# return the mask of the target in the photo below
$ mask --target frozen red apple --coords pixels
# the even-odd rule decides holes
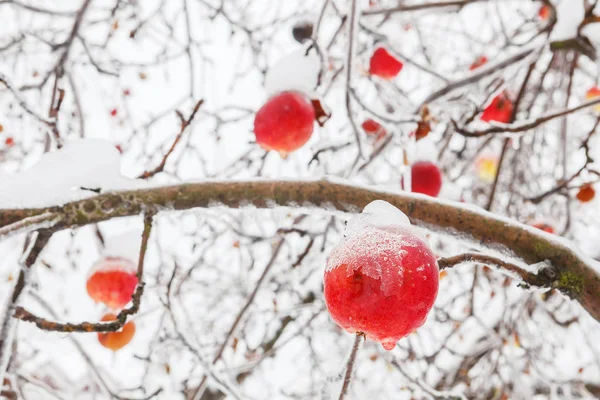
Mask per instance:
[[[503,92],[494,97],[490,103],[485,107],[481,116],[481,120],[485,122],[490,122],[494,121],[502,123],[506,123],[511,122],[512,115],[513,111],[513,104],[505,92]]]
[[[379,47],[374,52],[370,59],[369,74],[377,76],[383,79],[390,80],[394,78],[399,74],[403,67],[403,63],[392,55],[383,47]]]
[[[104,303],[108,308],[115,309],[123,309],[131,299],[137,285],[138,279],[136,275],[137,267],[134,263],[127,259],[115,257],[105,257],[95,264],[89,277],[86,284],[86,288],[89,295],[94,301]]]
[[[588,202],[594,199],[595,195],[595,191],[592,185],[590,184],[584,184],[579,190],[576,196],[577,199],[581,202]]]
[[[286,91],[278,94],[270,98],[259,110],[256,114],[254,122],[254,132],[256,136],[257,143],[266,150],[273,150],[279,152],[284,158],[289,153],[302,147],[310,138],[314,130],[315,112],[313,105],[304,94],[294,91]]]
[[[113,351],[117,351],[127,345],[132,339],[136,330],[135,322],[130,321],[125,323],[121,330],[114,332],[98,333],[98,340],[101,345]],[[115,314],[107,314],[100,320],[103,322],[113,321],[117,319]]]
[[[437,296],[439,281],[439,271],[435,255],[424,240],[415,234],[410,227],[395,225],[366,225],[353,230],[333,249],[328,259],[324,277],[324,292],[327,308],[333,320],[341,327],[351,333],[364,333],[368,339],[381,343],[386,350],[393,349],[397,341],[405,337],[424,324]],[[380,222],[389,219],[380,216]]]
[[[488,62],[488,58],[487,57],[482,55],[483,56],[480,56],[470,65],[469,70],[472,71],[480,67]]]
[[[413,164],[411,168],[411,184],[412,192],[425,194],[436,198],[441,189],[442,183],[442,175],[440,169],[435,163],[427,161],[418,161]]]

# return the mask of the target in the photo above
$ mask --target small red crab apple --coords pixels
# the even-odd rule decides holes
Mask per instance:
[[[92,268],[92,272],[89,277],[86,284],[86,288],[89,295],[95,302],[101,302],[111,309],[123,309],[131,299],[138,282],[136,274],[137,267],[134,263],[124,258],[114,257],[105,257],[96,263]]]
[[[597,86],[592,86],[586,93],[586,97],[585,95],[586,100],[592,100],[598,98],[600,95],[600,88]],[[596,112],[600,111],[600,105],[596,105],[594,108]]]
[[[471,71],[475,70],[488,62],[488,58],[486,56],[482,55],[483,56],[480,56],[470,65],[469,70]]]
[[[375,139],[375,145],[379,142],[387,135],[387,131],[381,124],[374,120],[369,118],[364,121],[361,125],[367,136],[371,137]]]
[[[381,343],[386,350],[392,350],[398,341],[423,325],[436,299],[439,285],[439,271],[435,255],[423,239],[416,235],[409,224],[394,224],[394,215],[388,216],[384,213],[379,214],[365,215],[366,210],[375,202],[367,206],[361,215],[357,216],[357,226],[351,227],[351,220],[346,231],[347,237],[333,249],[328,259],[324,276],[324,292],[327,308],[333,320],[341,327],[352,333],[364,333],[367,338]],[[408,221],[407,217],[390,204],[378,201],[393,209]],[[375,217],[375,223],[371,224],[370,217]]]
[[[259,110],[256,114],[254,122],[254,132],[256,136],[257,143],[266,150],[275,150],[284,158],[291,152],[300,148],[311,138],[314,128],[315,110],[309,99],[302,93],[295,91],[285,91],[271,97]]]
[[[399,74],[403,67],[403,63],[398,60],[383,47],[379,47],[374,52],[370,59],[369,72],[371,75],[375,75],[383,79],[390,80],[394,78]]]
[[[487,122],[496,121],[502,123],[509,123],[512,116],[513,110],[513,104],[511,100],[508,96],[506,92],[502,92],[493,98],[491,102],[488,104],[481,115],[481,121]]]
[[[536,222],[538,223],[533,223],[532,226],[545,232],[549,233],[554,234],[554,228],[550,225],[546,223],[542,222]]]
[[[412,192],[425,194],[433,197],[437,197],[441,189],[442,183],[442,175],[440,169],[435,163],[428,161],[416,161],[411,168],[411,184]]]
[[[136,329],[135,323],[131,321],[124,324],[121,330],[116,332],[112,332],[98,333],[98,340],[101,345],[113,351],[117,351],[127,345],[132,339],[135,333]],[[104,322],[112,321],[116,320],[116,315],[112,314],[107,314],[100,320]]]

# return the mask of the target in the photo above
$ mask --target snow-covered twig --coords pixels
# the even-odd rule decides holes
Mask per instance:
[[[38,215],[31,216],[2,227],[0,227],[0,239],[4,236],[20,233],[29,232],[45,228],[51,228],[60,221],[61,216],[49,212]]]
[[[563,117],[581,110],[600,104],[600,97],[586,102],[574,107],[551,111],[537,118],[528,120],[518,121],[512,124],[507,124],[495,123],[487,129],[476,131],[471,131],[458,126],[455,121],[452,121],[457,132],[464,136],[471,137],[479,137],[497,133],[518,133],[527,131],[535,128],[545,123],[557,118]]]

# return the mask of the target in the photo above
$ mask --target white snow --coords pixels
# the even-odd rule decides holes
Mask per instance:
[[[578,29],[584,18],[585,14],[584,4],[583,0],[563,0],[556,6],[557,16],[557,21],[550,35],[550,41],[559,41],[573,38],[577,36]]]
[[[144,186],[144,182],[132,180],[122,176],[120,170],[120,153],[110,141],[97,139],[86,139],[82,140],[67,141],[60,150],[43,154],[37,164],[30,168],[15,174],[0,174],[0,178],[3,188],[0,194],[0,208],[31,208],[53,206],[96,195],[94,191],[80,189],[101,189],[105,191],[132,189]]]
[[[315,91],[322,66],[321,60],[316,50],[312,49],[308,50],[309,46],[307,45],[299,49],[284,56],[268,69],[265,79],[265,89],[269,97],[283,91],[288,91],[293,90],[302,92],[309,96]]]
[[[118,257],[130,260],[135,263],[138,261],[141,245],[142,233],[142,229],[137,230],[131,230],[119,235],[105,237],[105,247],[101,254],[104,257]]]
[[[131,260],[123,258],[107,257],[108,258],[103,258],[96,262],[89,271],[88,276],[92,276],[95,272],[120,271],[133,274],[137,271],[137,265]]]
[[[376,200],[366,205],[361,214],[355,215],[348,220],[345,231],[345,236],[350,236],[353,234],[361,231],[367,227],[385,227],[396,226],[407,227],[411,225],[408,217],[400,210],[388,202],[381,200]]]

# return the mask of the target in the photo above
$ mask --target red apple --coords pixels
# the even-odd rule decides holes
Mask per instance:
[[[470,65],[469,70],[472,71],[480,67],[488,62],[488,58],[486,56],[482,55],[483,56],[480,56]]]
[[[374,137],[376,142],[378,142],[386,136],[387,132],[385,128],[379,123],[372,119],[367,119],[362,123],[362,127],[366,134],[371,137]]]
[[[122,348],[129,343],[132,339],[135,333],[136,329],[135,323],[131,321],[124,324],[124,325],[120,331],[114,332],[98,333],[98,340],[102,346],[112,350],[112,351],[116,351]],[[117,318],[115,314],[106,314],[102,319],[103,322],[113,321]]]
[[[302,92],[286,91],[273,96],[262,106],[256,114],[254,122],[254,132],[256,136],[257,143],[266,150],[274,150],[280,153],[284,158],[289,153],[302,147],[311,137],[314,129],[315,113],[313,105]]]
[[[546,21],[550,16],[551,11],[549,6],[545,4],[543,4],[539,9],[538,13],[538,17],[543,21]]]
[[[137,267],[134,263],[124,258],[112,257],[106,257],[95,264],[89,277],[86,284],[86,288],[89,295],[95,302],[101,302],[111,309],[123,309],[131,299],[138,282],[136,274]]]
[[[586,100],[592,100],[599,97],[600,95],[600,88],[597,86],[592,86],[586,93]],[[600,105],[597,105],[593,108],[597,111],[600,111]]]
[[[577,199],[581,202],[588,202],[594,199],[595,195],[595,191],[592,185],[590,184],[584,184],[579,190],[576,196]]]
[[[370,339],[381,343],[386,350],[393,349],[397,341],[408,335],[423,324],[436,299],[439,282],[439,273],[436,257],[427,244],[408,229],[394,226],[384,227],[370,226],[350,235],[333,249],[328,259],[324,277],[324,292],[327,308],[333,320],[341,327],[352,333],[362,332]]]
[[[555,232],[553,227],[550,225],[543,222],[538,222],[540,223],[533,223],[532,226],[539,229],[552,234]]]
[[[383,47],[379,47],[374,52],[370,59],[369,73],[383,79],[390,80],[397,76],[403,68],[403,63],[398,60]]]
[[[5,144],[10,147],[10,146],[14,145],[14,139],[11,137],[7,137],[5,140]]]
[[[442,175],[440,170],[436,164],[426,161],[418,161],[413,164],[411,170],[411,180],[412,192],[425,194],[436,198],[441,189],[442,183]]]
[[[491,102],[486,107],[483,112],[481,116],[481,120],[485,122],[498,121],[496,122],[507,123],[511,121],[513,110],[513,104],[505,92],[503,92],[493,98]]]

